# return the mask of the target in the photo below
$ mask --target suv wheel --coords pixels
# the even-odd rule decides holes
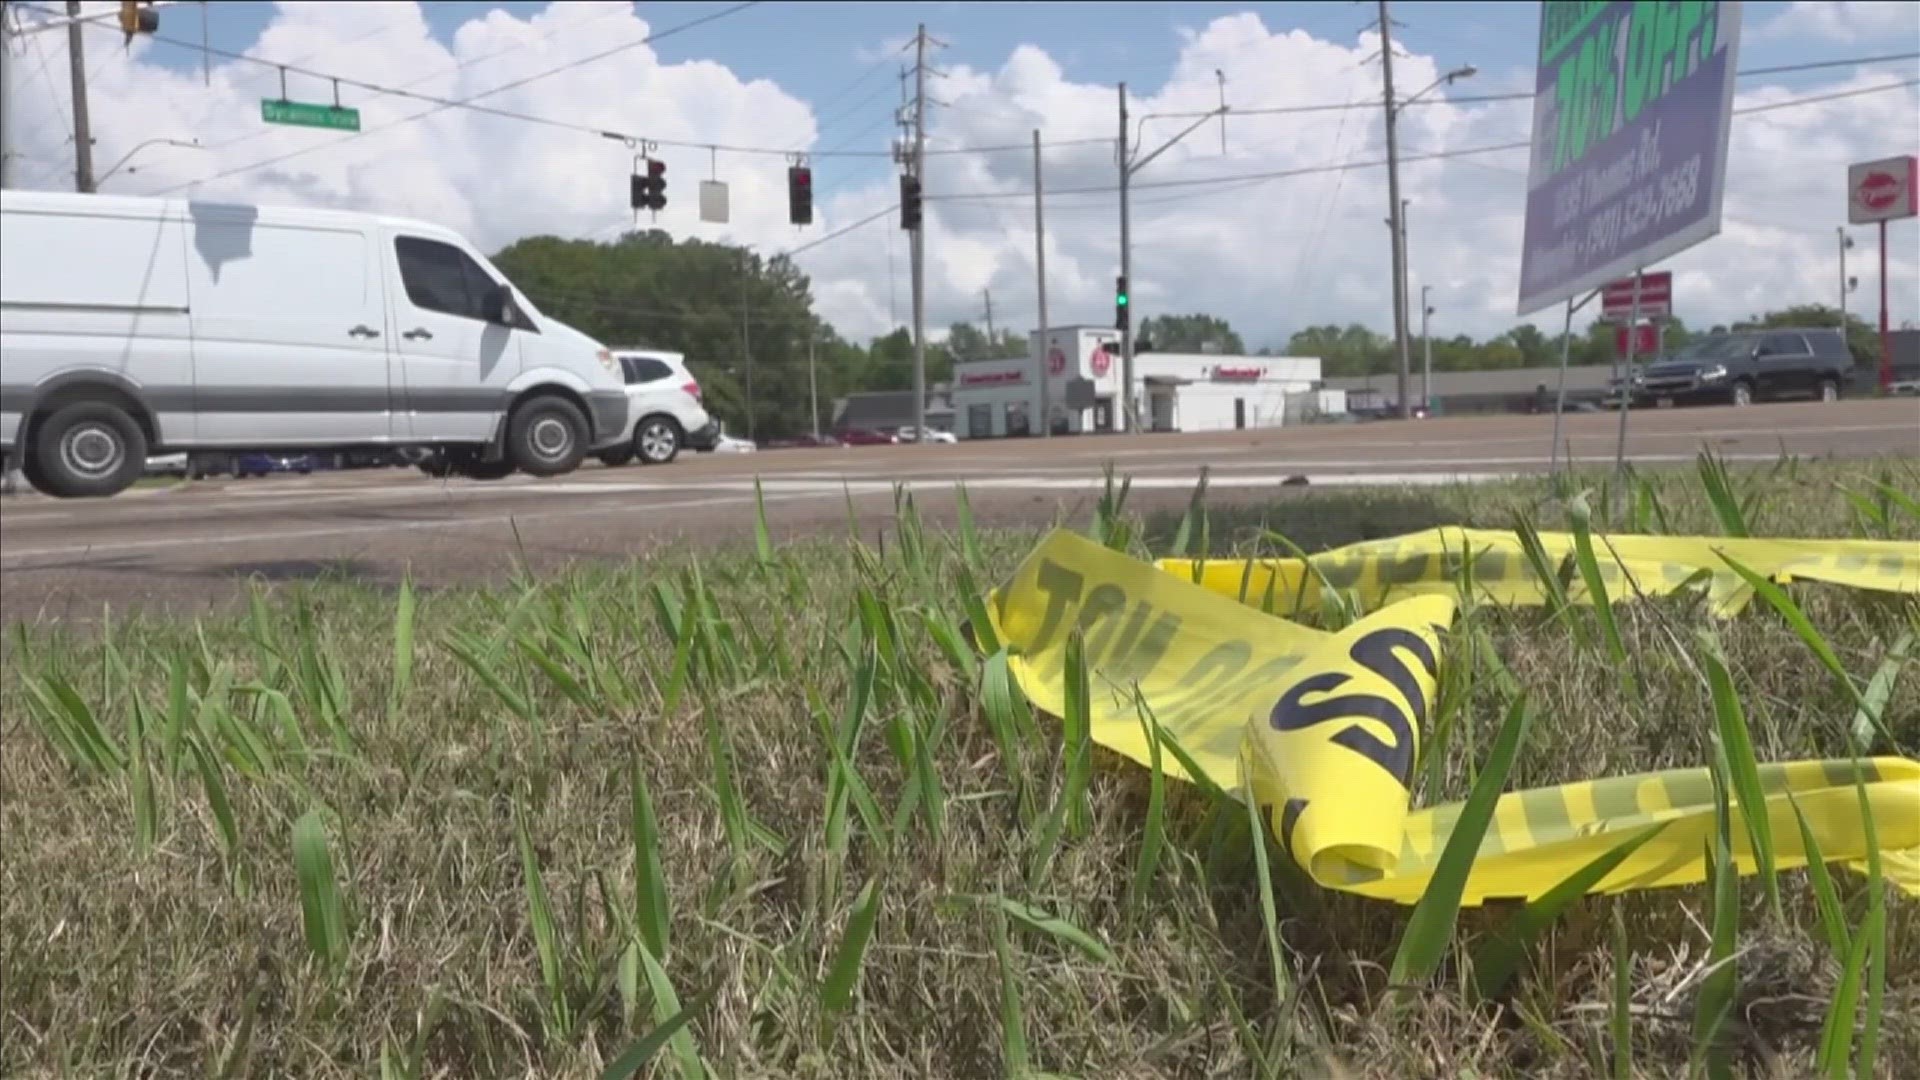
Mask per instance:
[[[544,395],[530,399],[513,412],[508,425],[506,456],[513,466],[534,476],[554,476],[572,472],[585,456],[587,423],[578,408],[562,398]]]
[[[111,496],[124,490],[144,474],[148,443],[140,427],[123,409],[102,402],[77,402],[58,409],[35,429],[28,475],[36,485],[51,495],[66,498]]]
[[[1753,402],[1753,389],[1751,383],[1743,380],[1734,383],[1731,393],[1732,404],[1738,407],[1750,406]]]
[[[1818,396],[1820,401],[1829,403],[1838,401],[1840,397],[1840,389],[1838,383],[1832,379],[1822,379],[1819,385]]]
[[[599,452],[598,457],[604,465],[611,468],[624,466],[632,462],[636,453],[635,446],[631,443],[624,443],[610,447]]]
[[[678,424],[669,417],[655,415],[643,419],[636,429],[633,446],[641,460],[647,464],[667,464],[675,459],[684,440]]]

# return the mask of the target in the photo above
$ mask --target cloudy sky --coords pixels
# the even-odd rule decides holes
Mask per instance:
[[[459,227],[489,251],[536,232],[609,239],[633,223],[625,195],[634,149],[595,132],[658,140],[670,201],[658,224],[674,233],[799,253],[824,315],[846,335],[864,339],[909,319],[908,246],[893,214],[849,229],[895,203],[894,120],[916,23],[938,39],[929,86],[928,326],[982,318],[990,291],[996,324],[1025,329],[1035,321],[1032,131],[1043,138],[1051,322],[1106,322],[1118,257],[1115,181],[1116,82],[1126,82],[1145,142],[1157,146],[1189,121],[1159,116],[1213,109],[1223,92],[1235,111],[1325,105],[1314,111],[1236,115],[1200,128],[1139,173],[1134,201],[1134,294],[1137,313],[1205,311],[1227,317],[1251,345],[1279,344],[1304,324],[1357,321],[1389,329],[1387,200],[1373,3],[793,3],[754,3],[272,3],[181,4],[162,11],[161,39],[124,43],[110,19],[84,36],[97,174],[149,139],[197,140],[199,148],[145,145],[101,189],[378,209]],[[1920,135],[1920,3],[1747,3],[1740,68],[1866,60],[1741,78],[1736,103],[1735,119],[1723,234],[1674,260],[1678,312],[1696,326],[1797,302],[1835,302],[1847,163],[1914,151]],[[1530,90],[1539,7],[1515,3],[1395,4],[1396,85],[1409,94],[1466,63],[1480,72],[1404,113],[1403,155],[1457,155],[1404,166],[1412,286],[1431,285],[1437,333],[1491,334],[1513,325],[1527,150],[1474,151],[1527,139],[1528,102],[1452,100]],[[72,185],[71,97],[65,33],[16,39],[10,83],[16,174],[23,187]],[[515,118],[344,85],[339,100],[363,112],[359,136],[261,124],[259,100],[278,96],[283,63],[288,98],[331,102],[330,75],[429,98],[471,100]],[[1920,221],[1891,227],[1893,321],[1920,320]],[[820,206],[810,229],[787,225],[784,169],[793,151],[811,154]],[[1861,279],[1854,310],[1876,305],[1876,234],[1860,227],[1849,271]],[[730,185],[731,222],[698,221],[699,180]],[[29,27],[54,4],[12,4]]]

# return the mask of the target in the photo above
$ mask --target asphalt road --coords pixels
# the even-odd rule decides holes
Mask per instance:
[[[92,622],[105,606],[187,612],[231,602],[249,579],[292,580],[338,575],[389,586],[407,572],[429,585],[501,576],[519,559],[538,569],[574,560],[639,555],[671,545],[737,540],[750,535],[758,477],[776,534],[846,527],[849,492],[865,528],[877,531],[890,511],[894,484],[907,483],[936,517],[963,481],[979,518],[989,523],[1046,522],[1065,510],[1083,517],[1108,463],[1133,480],[1133,506],[1176,506],[1185,499],[1202,465],[1211,467],[1212,501],[1271,499],[1289,478],[1305,477],[1309,485],[1414,485],[1542,473],[1548,469],[1551,417],[1500,416],[1181,435],[1147,435],[689,456],[666,468],[588,468],[553,480],[445,481],[398,469],[236,481],[225,478],[136,489],[108,501],[61,501],[29,493],[0,500],[0,618]],[[1920,455],[1920,400],[1901,400],[1633,412],[1628,457],[1643,466],[1684,465],[1705,445],[1731,460],[1772,461],[1782,452],[1803,456]],[[1564,434],[1576,462],[1610,461],[1618,424],[1614,414],[1569,415]]]

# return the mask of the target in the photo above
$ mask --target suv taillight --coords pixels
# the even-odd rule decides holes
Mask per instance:
[[[682,389],[687,393],[696,399],[701,399],[701,388],[697,381],[690,380],[683,385]]]

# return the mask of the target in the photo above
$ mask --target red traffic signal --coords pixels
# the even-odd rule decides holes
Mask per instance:
[[[665,163],[656,159],[648,159],[644,174],[636,174],[630,177],[630,207],[635,210],[646,209],[656,212],[666,206],[665,187]]]
[[[789,211],[790,223],[798,226],[811,224],[813,217],[813,199],[811,169],[806,166],[791,166],[788,170],[789,202]]]

